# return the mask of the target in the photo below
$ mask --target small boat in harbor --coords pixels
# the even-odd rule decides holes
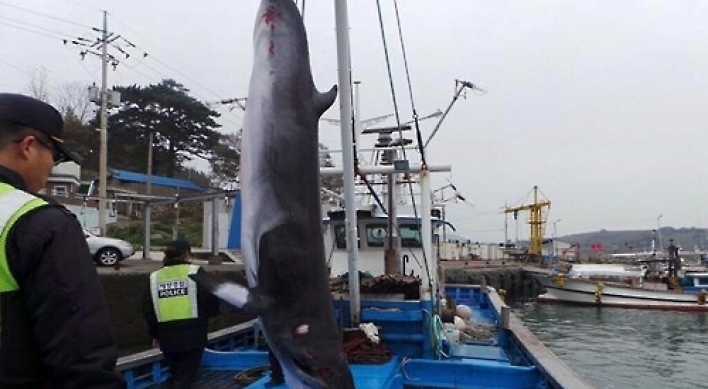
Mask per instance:
[[[708,311],[706,300],[708,293],[708,272],[679,272],[677,277],[661,276],[651,271],[647,263],[654,265],[668,260],[652,260],[639,262],[633,265],[625,264],[574,264],[566,274],[558,272],[553,274],[537,273],[532,274],[546,288],[546,293],[537,297],[538,302],[555,302],[612,307],[690,311]]]

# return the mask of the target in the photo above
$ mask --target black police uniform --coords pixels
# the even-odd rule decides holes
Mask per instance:
[[[59,204],[49,199],[45,199],[50,203],[23,214],[13,225],[7,239],[6,254],[9,269],[19,286],[19,290],[0,294],[0,388],[22,389],[27,388],[83,388],[110,389],[125,388],[125,383],[115,369],[117,349],[112,333],[106,301],[81,226],[74,215]],[[0,119],[44,132],[58,145],[61,141],[61,117],[50,106],[25,96],[0,94]],[[0,165],[0,181],[27,192],[23,178],[17,173]],[[58,150],[66,150],[63,145]]]
[[[157,318],[153,302],[149,281],[144,292],[143,305],[143,312],[150,337],[159,341],[160,347],[173,379],[168,384],[173,388],[190,388],[198,378],[198,371],[204,349],[207,345],[208,335],[208,319],[219,314],[219,299],[197,285],[197,301],[198,317],[193,319],[178,320],[159,323]],[[186,262],[173,262],[165,261],[164,267],[183,264]],[[200,267],[196,273],[204,273],[204,269]]]
[[[20,286],[19,291],[0,294],[0,388],[37,388],[50,383],[52,388],[122,388],[126,385],[114,370],[117,357],[117,348],[111,330],[111,324],[103,291],[81,227],[73,214],[52,200],[46,199],[51,204],[31,211],[16,222],[8,238],[6,250],[10,270]],[[0,165],[0,180],[24,191],[23,179],[16,173]]]

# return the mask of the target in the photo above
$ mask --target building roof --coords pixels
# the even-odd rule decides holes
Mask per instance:
[[[197,191],[203,191],[204,188],[191,181],[162,176],[153,175],[149,177],[151,185]],[[110,169],[111,178],[123,182],[146,184],[148,179],[147,174],[133,172],[124,170]]]

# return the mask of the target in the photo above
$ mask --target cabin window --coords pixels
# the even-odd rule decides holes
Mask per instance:
[[[422,247],[421,235],[419,226],[413,225],[399,225],[400,238],[402,247],[417,248]],[[366,227],[366,231],[367,245],[370,247],[384,247],[385,242],[388,235],[387,230],[387,224],[368,224]]]
[[[67,187],[63,185],[58,185],[53,188],[52,193],[53,196],[62,197],[68,197],[69,193]]]
[[[366,231],[367,245],[370,247],[383,247],[387,236],[387,226],[384,224],[367,224],[366,227]]]
[[[702,285],[700,286],[707,285],[708,285],[708,278],[697,278],[696,281],[697,281],[697,285]]]
[[[346,227],[343,225],[339,225],[334,227],[335,243],[337,248],[340,249],[346,249]],[[361,248],[361,243],[359,238],[358,241],[358,247]]]
[[[400,227],[401,243],[402,247],[421,248],[422,244],[420,228],[418,225],[404,225]]]

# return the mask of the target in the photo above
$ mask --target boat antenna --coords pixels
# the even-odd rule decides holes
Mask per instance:
[[[436,126],[424,144],[423,148],[427,148],[428,145],[432,139],[438,132],[442,123],[445,119],[455,103],[462,94],[466,88],[479,91],[486,94],[485,90],[478,87],[472,83],[468,81],[455,80],[456,86],[456,90],[452,100],[439,120]]]

